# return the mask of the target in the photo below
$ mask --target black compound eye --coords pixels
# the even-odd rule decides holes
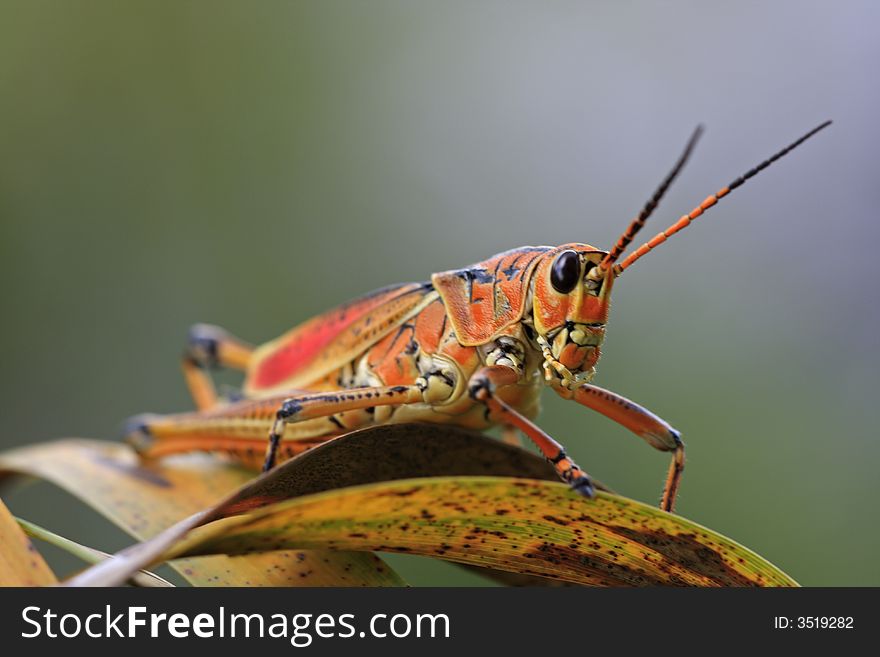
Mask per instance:
[[[568,250],[563,252],[557,257],[552,266],[550,279],[553,287],[556,291],[562,294],[567,294],[573,290],[580,280],[580,262],[578,254],[574,251]]]

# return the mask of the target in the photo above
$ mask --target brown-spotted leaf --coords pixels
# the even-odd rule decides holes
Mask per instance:
[[[395,479],[455,474],[482,474],[523,475],[540,479],[557,479],[554,470],[545,460],[521,448],[504,444],[480,433],[432,424],[408,424],[375,427],[351,433],[328,442],[298,456],[265,475],[251,481],[218,505],[181,521],[144,543],[130,547],[118,554],[115,560],[100,565],[69,581],[70,585],[114,585],[122,582],[127,573],[153,563],[191,529],[207,522],[285,499],[335,488]],[[484,568],[486,576],[493,577],[496,571]]]
[[[119,555],[127,561],[108,563],[90,573],[89,583],[107,585],[118,580],[113,574],[147,566],[194,527],[206,521],[279,500],[340,487],[393,479],[454,474],[520,475],[540,479],[557,480],[554,470],[545,460],[521,448],[504,444],[483,434],[434,424],[413,424],[375,427],[356,432],[322,444],[243,486],[236,494],[211,510],[205,501],[248,481],[252,475],[244,469],[219,465],[214,459],[168,459],[161,468],[139,464],[126,446],[90,441],[61,441],[50,446],[29,448],[0,455],[0,467],[40,476],[85,496],[85,500],[125,527],[134,519],[146,521],[147,526],[134,528],[135,536],[152,538],[149,543],[131,547]],[[116,486],[117,470],[130,473],[136,481],[158,481],[162,472],[166,478],[200,476],[208,494],[187,495],[191,503],[184,509],[178,504],[154,503],[152,497],[163,494],[147,485],[146,498],[138,485],[134,501],[123,500],[121,511],[113,501],[124,494],[110,490]],[[341,581],[334,581],[320,574],[343,559],[338,553],[325,554],[316,572],[311,552],[298,552],[296,556],[299,573],[307,573],[304,584],[352,585],[359,583],[357,566],[350,559],[342,563]],[[175,564],[194,584],[256,584],[261,581],[258,573],[249,572],[236,579],[229,579],[241,570],[241,558],[234,569],[225,568],[218,580],[214,561],[204,560]],[[108,474],[95,471],[94,461],[111,468],[112,481],[105,496],[94,490]],[[276,569],[269,574],[275,584],[290,584],[291,573]],[[386,579],[394,577],[388,567],[372,558],[369,566]],[[75,483],[90,476],[98,477],[83,491]],[[204,512],[172,523],[188,512]],[[486,568],[483,574],[495,578],[498,573]],[[173,497],[178,486],[176,479],[169,488]],[[353,559],[362,560],[367,557],[358,554]]]
[[[596,586],[797,586],[793,579],[752,551],[700,525],[633,500],[602,492],[593,501],[580,497],[563,484],[505,477],[439,477],[378,483],[305,496],[259,508],[197,528],[166,557],[207,554],[245,554],[267,550],[309,548],[386,551],[425,555],[519,573]]]
[[[269,476],[255,480],[224,504],[224,514],[294,497],[352,485],[418,477],[453,475],[482,475],[515,476],[552,481],[559,481],[555,469],[543,458],[520,447],[500,442],[482,433],[451,426],[423,423],[373,427],[351,433],[304,453],[273,471]],[[473,570],[477,574],[507,586],[555,586],[572,584],[546,578],[518,574],[482,566],[476,567],[460,564]],[[594,479],[594,485],[601,490],[609,490],[604,484]]]
[[[46,586],[56,584],[57,580],[49,567],[15,520],[4,503],[0,499],[0,586]]]
[[[0,454],[0,472],[29,475],[47,480],[68,491],[139,539],[147,539],[212,505],[253,478],[252,472],[204,455],[173,458],[161,463],[142,464],[130,448],[123,444],[83,440],[63,440],[14,450]],[[177,561],[171,565],[195,585],[238,586],[396,586],[404,583],[378,556],[360,552],[352,553],[299,550],[239,557],[216,556],[205,559]]]

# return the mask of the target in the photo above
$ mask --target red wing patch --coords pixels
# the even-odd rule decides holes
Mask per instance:
[[[502,330],[520,319],[523,313],[531,274],[541,257],[555,247],[522,247],[499,254],[486,261],[461,269],[434,274],[432,282],[441,296],[460,343],[466,346],[473,346],[486,343],[493,338]]]
[[[269,343],[259,348],[255,355],[245,383],[245,391],[265,391],[281,386],[294,388],[303,387],[364,352],[414,312],[431,288],[427,283],[407,283],[384,288],[354,300],[309,320]]]

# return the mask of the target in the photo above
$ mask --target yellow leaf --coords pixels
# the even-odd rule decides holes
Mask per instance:
[[[797,586],[793,579],[750,550],[698,524],[638,502],[603,492],[591,501],[579,496],[561,483],[503,477],[437,477],[372,484],[296,498],[227,518],[196,529],[165,557],[219,553],[244,554],[256,551],[299,548],[388,551],[433,556],[453,561],[584,584],[603,586],[675,585],[680,586]]]
[[[608,585],[797,586],[785,573],[744,547],[699,525],[649,506],[608,493],[587,501],[553,479],[552,468],[530,453],[460,429],[430,425],[403,425],[372,428],[333,440],[244,485],[211,508],[206,504],[211,495],[198,496],[198,503],[179,509],[177,487],[192,479],[216,493],[234,488],[236,470],[210,459],[175,459],[160,466],[144,466],[122,447],[96,443],[68,443],[73,452],[50,468],[33,448],[0,457],[0,467],[34,471],[50,479],[75,480],[87,474],[106,513],[162,518],[149,527],[151,535],[166,527],[156,538],[134,546],[72,579],[71,584],[109,585],[124,582],[133,571],[170,558],[223,554],[246,555],[248,560],[292,550],[388,551],[429,556],[517,576],[512,581],[529,583],[532,577],[559,583]],[[141,482],[142,488],[114,498],[113,476]],[[175,524],[168,523],[200,508],[198,512]],[[170,491],[166,500],[152,489]],[[233,564],[244,557],[225,557]],[[94,452],[87,459],[82,450]]]
[[[22,530],[1,499],[0,501],[0,586],[47,586],[57,583],[56,578],[42,557]]]
[[[32,473],[68,488],[126,528],[133,517],[148,524],[133,533],[154,539],[125,551],[126,563],[104,564],[93,584],[117,582],[112,573],[131,570],[132,564],[148,564],[191,529],[203,522],[281,499],[375,481],[446,474],[504,474],[556,480],[555,470],[542,458],[520,448],[501,443],[483,434],[434,424],[412,424],[375,427],[348,434],[302,454],[264,476],[251,480],[218,506],[207,508],[206,499],[216,499],[220,492],[248,480],[251,474],[243,469],[220,465],[210,457],[165,460],[161,469],[139,463],[125,446],[91,441],[67,441],[0,454],[0,468]],[[317,570],[311,552],[297,552],[304,585],[390,585],[403,583],[378,557],[352,553],[344,561],[338,552],[322,555]],[[195,584],[257,585],[261,573],[233,578],[246,562],[237,558],[235,568],[227,567],[218,581],[214,561],[204,560],[175,564]],[[161,473],[169,485],[158,489],[149,483]],[[287,578],[279,584],[289,584],[290,573],[275,569],[267,575]],[[186,491],[187,507],[183,508],[178,501],[182,491]],[[335,581],[327,574],[335,565],[340,570]],[[247,561],[270,559],[266,555],[249,557]],[[485,576],[494,577],[497,571],[483,568]],[[173,522],[187,513],[204,512]],[[209,485],[210,495],[201,489]],[[128,480],[119,481],[128,472]]]

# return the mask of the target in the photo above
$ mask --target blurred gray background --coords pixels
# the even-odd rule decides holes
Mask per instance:
[[[187,327],[198,320],[216,323],[259,343],[330,306],[380,286],[471,263],[518,245],[582,241],[608,248],[673,163],[697,122],[708,128],[693,160],[650,223],[647,238],[726,183],[827,117],[836,124],[731,196],[620,278],[598,383],[643,403],[682,430],[690,452],[678,510],[769,557],[804,585],[879,585],[877,363],[878,359],[878,152],[880,8],[871,2],[149,2],[0,1],[0,280],[2,298],[0,447],[66,436],[114,438],[124,417],[142,411],[179,411],[192,407],[177,365]],[[541,423],[593,474],[629,496],[654,503],[659,494],[668,459],[595,413],[559,401],[549,391]],[[43,486],[16,491],[9,504],[21,514],[102,549],[120,548],[128,539],[60,493]],[[480,583],[478,577],[416,558],[395,558],[394,564],[414,584]]]

